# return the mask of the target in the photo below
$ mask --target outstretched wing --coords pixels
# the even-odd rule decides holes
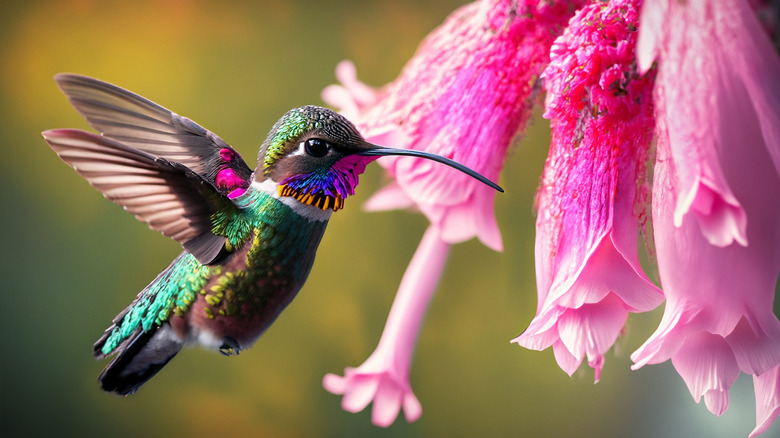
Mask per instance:
[[[237,188],[245,188],[250,184],[252,172],[238,152],[216,135],[187,118],[180,116],[161,106],[136,94],[111,84],[85,76],[61,73],[55,76],[55,81],[68,98],[73,107],[84,117],[91,126],[105,136],[151,155],[182,164],[216,187],[224,195]]]
[[[213,234],[211,216],[218,211],[239,211],[233,202],[185,165],[152,155],[99,135],[74,129],[60,129],[42,132],[43,137],[61,159],[75,170],[107,198],[119,205],[152,228],[177,241],[202,264],[212,263],[219,255],[225,244],[225,237]]]

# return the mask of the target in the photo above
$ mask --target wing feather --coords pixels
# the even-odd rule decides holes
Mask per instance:
[[[74,107],[92,127],[101,132],[104,136],[151,155],[184,165],[216,187],[223,195],[239,187],[246,188],[251,181],[252,172],[238,152],[216,135],[196,123],[136,94],[111,84],[84,76],[62,73],[55,76],[55,81]],[[232,178],[227,186],[223,180],[219,185],[217,175],[228,167],[241,181],[237,184]]]
[[[211,215],[220,209],[236,209],[234,204],[200,176],[182,164],[169,161],[96,134],[78,130],[62,129],[43,132],[44,139],[61,158],[107,198],[121,206],[154,229],[179,242],[204,265],[214,261],[224,246],[225,238],[212,233]]]

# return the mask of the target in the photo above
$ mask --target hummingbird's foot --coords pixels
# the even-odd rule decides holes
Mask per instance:
[[[231,337],[223,337],[223,344],[219,348],[220,353],[226,356],[238,355],[241,350],[240,346],[236,340]]]

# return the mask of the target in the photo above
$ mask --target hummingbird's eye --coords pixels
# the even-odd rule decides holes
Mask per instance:
[[[306,140],[304,146],[306,153],[311,156],[316,158],[323,157],[328,154],[331,147],[330,143],[318,138],[311,138]]]

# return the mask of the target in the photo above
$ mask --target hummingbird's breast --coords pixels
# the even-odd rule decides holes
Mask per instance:
[[[234,342],[234,350],[248,348],[274,321],[293,299],[304,284],[313,264],[317,248],[325,231],[327,220],[312,220],[296,213],[289,207],[273,198],[269,198],[265,207],[260,209],[248,237],[222,265],[214,268],[214,273],[189,311],[178,324],[186,323],[187,337],[196,340],[207,347],[221,349]]]

